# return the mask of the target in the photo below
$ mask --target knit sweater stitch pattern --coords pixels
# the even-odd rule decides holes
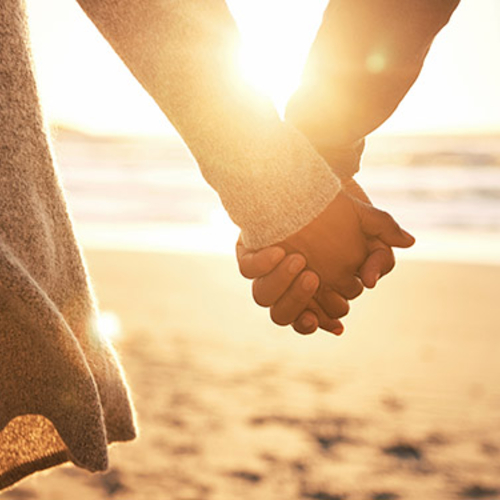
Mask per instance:
[[[3,0],[0,4],[0,455],[0,490],[34,472],[68,461],[92,471],[107,469],[107,443],[125,441],[135,438],[135,425],[126,385],[114,352],[95,328],[96,307],[82,257],[76,241],[51,154],[39,105],[26,36],[26,21],[22,3],[18,0]]]

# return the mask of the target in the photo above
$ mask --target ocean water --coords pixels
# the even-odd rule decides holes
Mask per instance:
[[[113,138],[93,137],[64,130],[55,134],[55,149],[60,171],[77,232],[84,246],[144,250],[232,253],[238,232],[224,211],[216,194],[205,182],[188,150],[178,138]],[[414,249],[398,253],[403,257],[500,263],[500,137],[472,136],[468,137],[375,137],[369,141],[361,170],[357,178],[376,205],[390,212],[402,226],[418,237]]]

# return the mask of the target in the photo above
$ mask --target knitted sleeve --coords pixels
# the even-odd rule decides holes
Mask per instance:
[[[97,327],[97,309],[81,252],[75,237],[48,141],[30,58],[24,0],[1,0],[0,5],[0,491],[30,474],[69,461],[92,471],[106,470],[108,461],[107,444],[134,439],[136,431],[127,386],[113,349]]]
[[[292,98],[287,109],[286,119],[304,134],[340,177],[351,177],[358,169],[363,146],[363,138],[378,127],[393,113],[420,73],[426,56],[435,36],[446,24],[460,0],[330,0],[319,31],[310,52],[303,76],[301,88]]]
[[[258,96],[240,80],[235,70],[238,32],[224,0],[199,1],[195,0],[78,0],[82,7],[137,79],[155,100],[179,132],[197,161],[206,180],[218,193],[224,206],[233,220],[242,230],[243,239],[248,247],[257,248],[275,243],[298,231],[323,211],[339,191],[339,180],[305,137],[293,127],[280,120],[272,104],[267,100]]]

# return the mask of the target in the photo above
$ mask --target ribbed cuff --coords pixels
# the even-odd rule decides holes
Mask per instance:
[[[272,245],[283,241],[288,237],[298,232],[319,216],[335,198],[341,187],[340,180],[333,175],[327,173],[316,178],[317,183],[314,187],[310,185],[306,189],[293,193],[284,194],[276,197],[268,211],[262,212],[242,228],[241,238],[245,246],[251,249],[257,249]]]

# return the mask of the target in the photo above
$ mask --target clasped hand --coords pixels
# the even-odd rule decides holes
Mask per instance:
[[[303,334],[311,334],[319,328],[340,335],[343,331],[343,324],[338,320],[349,312],[349,301],[360,295],[365,287],[373,288],[379,279],[393,269],[395,262],[392,247],[408,248],[416,241],[410,234],[400,228],[391,215],[374,207],[362,189],[354,180],[343,182],[343,187],[337,196],[318,217],[298,232],[277,245],[256,251],[248,250],[239,239],[237,246],[237,255],[240,272],[246,277],[253,280],[253,298],[259,305],[270,308],[271,318],[276,324],[283,325],[291,324],[296,331]]]

